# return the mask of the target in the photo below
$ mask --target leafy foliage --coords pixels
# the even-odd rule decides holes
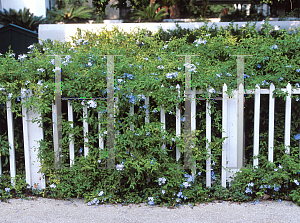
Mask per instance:
[[[291,154],[286,154],[283,147],[284,123],[284,100],[286,93],[280,89],[285,88],[288,82],[296,89],[300,81],[299,47],[300,33],[287,34],[286,30],[278,30],[271,26],[266,19],[259,32],[249,23],[239,29],[230,23],[229,27],[219,29],[205,25],[195,30],[183,29],[177,25],[178,29],[165,31],[161,29],[155,34],[144,29],[134,33],[124,33],[116,28],[111,31],[103,30],[99,33],[78,31],[77,35],[72,38],[72,43],[49,41],[33,45],[27,58],[16,61],[10,56],[11,52],[0,58],[0,66],[1,87],[0,102],[4,104],[8,101],[8,92],[12,94],[10,99],[14,102],[20,96],[20,88],[25,87],[33,93],[24,104],[27,108],[33,105],[37,112],[42,113],[41,121],[45,133],[44,140],[40,141],[39,156],[42,163],[42,171],[47,178],[47,188],[42,196],[85,198],[89,205],[110,202],[135,203],[144,202],[173,205],[209,201],[217,199],[240,201],[251,201],[255,199],[293,199],[299,203],[299,149],[297,140],[291,139]],[[202,98],[208,97],[208,87],[213,88],[217,91],[210,96],[216,97],[226,82],[229,95],[236,87],[236,58],[230,55],[249,54],[254,56],[245,59],[245,89],[253,90],[257,84],[262,88],[267,88],[271,82],[276,86],[275,96],[276,102],[275,122],[279,121],[275,128],[274,147],[274,163],[267,162],[267,112],[264,106],[268,104],[268,98],[261,97],[262,116],[260,130],[260,137],[259,165],[253,169],[253,144],[246,142],[247,166],[240,170],[227,188],[221,188],[222,145],[226,138],[222,138],[222,104],[214,100],[210,100],[213,123],[212,128],[212,141],[208,144],[212,154],[208,154],[205,135],[206,125],[206,103],[197,100],[196,130],[193,134],[193,155],[190,160],[196,163],[196,171],[193,176],[193,170],[183,170],[184,154],[176,161],[176,148],[183,154],[186,135],[176,136],[174,111],[177,105],[184,115],[184,93],[185,69],[191,68],[194,88],[203,90]],[[108,58],[101,55],[124,55],[115,59],[114,74],[115,97],[119,98],[115,115],[115,129],[120,133],[115,140],[115,159],[116,169],[105,169],[107,161],[107,148],[99,149],[99,139],[107,140],[107,121],[106,102],[102,100],[90,101],[71,101],[75,117],[74,128],[63,118],[63,139],[62,154],[63,168],[54,170],[53,165],[54,156],[53,147],[52,115],[51,104],[54,96],[53,89],[53,59],[49,59],[48,54],[65,54],[62,58],[62,97],[107,97],[106,75]],[[253,120],[253,102],[245,101],[246,139],[253,139],[253,133],[249,130]],[[208,156],[212,162],[212,188],[207,188],[205,175]],[[292,123],[296,123],[299,116],[300,106],[298,96],[293,95],[293,103]],[[70,168],[69,151],[69,143],[74,139],[75,153],[74,165]],[[82,120],[86,120],[89,126],[88,142],[84,142]],[[163,106],[166,117],[166,129],[162,131],[159,112]],[[197,54],[188,65],[183,59],[174,55]],[[88,117],[83,117],[82,108],[93,103],[97,104],[88,108]],[[21,107],[20,103],[12,103],[12,111],[18,112]],[[299,125],[293,124],[291,135],[298,134]],[[86,157],[81,153],[84,146],[89,147],[89,153]],[[1,192],[10,186],[6,181],[0,185]],[[145,123],[146,111],[149,112],[150,123]],[[134,106],[134,115],[127,114],[131,106]],[[0,199],[10,196],[6,190]],[[149,106],[145,105],[145,97],[149,97]],[[62,112],[66,114],[67,108],[63,107]],[[96,129],[100,123],[101,130]],[[181,92],[178,98],[178,88]],[[180,116],[183,123],[184,116]],[[70,133],[74,136],[69,138]]]
[[[72,5],[71,6],[66,8],[60,9],[54,7],[52,10],[48,10],[48,15],[49,21],[54,22],[73,23],[78,21],[79,20],[84,21],[90,19],[91,19],[93,10],[88,8],[85,6],[75,7],[77,6]]]
[[[169,15],[168,13],[164,13],[164,11],[163,9],[156,12],[158,10],[159,6],[159,4],[151,5],[151,4],[146,8],[141,9],[143,10],[138,10],[138,11],[134,13],[134,19],[142,18],[142,21],[149,22],[153,21],[157,21],[161,20],[164,16]]]
[[[11,23],[30,30],[35,31],[36,31],[39,25],[45,23],[47,20],[41,16],[37,17],[36,15],[35,17],[33,13],[30,13],[29,9],[24,8],[22,11],[21,8],[18,12],[14,9],[9,9],[9,11],[8,11],[5,9],[3,9],[3,13],[1,10],[0,13],[0,24],[5,25],[11,24]]]

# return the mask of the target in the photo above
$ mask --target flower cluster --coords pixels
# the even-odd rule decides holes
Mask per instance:
[[[196,43],[195,47],[196,46],[197,46],[203,43],[204,44],[206,44],[207,41],[206,40],[202,40],[201,38],[199,39],[194,41],[194,43]]]

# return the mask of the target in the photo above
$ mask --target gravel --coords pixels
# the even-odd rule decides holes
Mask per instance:
[[[83,199],[78,199],[58,200],[46,198],[39,198],[33,197],[33,200],[11,199],[7,202],[0,202],[0,222],[32,222],[36,223],[41,222],[54,223],[61,222],[123,222],[162,222],[166,223],[171,222],[223,222],[293,222],[300,222],[300,207],[289,201],[262,201],[256,204],[250,203],[240,203],[234,202],[216,201],[208,203],[197,204],[192,208],[185,204],[179,208],[171,208],[155,206],[150,206],[145,203],[135,204],[130,204],[126,206],[119,204],[114,204],[94,205],[88,206]]]

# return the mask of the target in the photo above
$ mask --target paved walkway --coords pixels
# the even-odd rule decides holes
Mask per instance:
[[[209,203],[198,204],[192,208],[187,205],[172,209],[164,207],[154,206],[148,206],[144,203],[138,204],[131,204],[127,206],[123,206],[120,204],[109,205],[88,206],[83,199],[57,200],[46,198],[36,198],[32,200],[11,199],[8,203],[4,202],[0,202],[0,222],[21,222],[32,223],[45,222],[49,223],[66,222],[114,222],[118,223],[128,222],[132,223],[139,222],[162,222],[166,223],[170,222],[196,222],[223,222],[273,222],[300,222],[300,207],[291,202],[285,201],[280,202],[276,201],[264,201],[257,204],[243,203],[237,203],[217,201]]]

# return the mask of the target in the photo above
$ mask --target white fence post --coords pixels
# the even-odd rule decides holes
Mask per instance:
[[[211,156],[210,158],[211,153],[211,149],[209,148],[209,144],[211,141],[211,108],[210,99],[206,100],[206,142],[206,148],[208,155],[208,157],[206,161],[206,187],[211,187]],[[210,98],[210,92],[209,94],[209,98]]]
[[[40,171],[41,164],[38,160],[38,155],[37,157],[39,145],[38,141],[43,140],[44,136],[43,135],[43,128],[38,126],[40,125],[37,123],[32,123],[32,120],[41,118],[41,115],[31,110],[27,112],[27,109],[23,104],[22,109],[22,115],[25,117],[22,117],[23,127],[24,146],[25,164],[26,182],[31,186],[37,185],[37,189],[46,189],[46,183],[43,175]]]
[[[275,98],[273,98],[273,92],[275,89],[275,87],[273,83],[272,82],[270,86],[269,99],[269,135],[268,152],[268,160],[271,162],[273,162],[273,157],[274,139],[274,122],[275,104]]]
[[[228,100],[227,101],[228,95],[226,94],[227,88],[227,86],[224,82],[223,88],[223,92],[222,109],[222,138],[223,138],[227,137],[227,126],[228,118],[227,114],[228,108],[227,104]],[[223,145],[222,156],[222,164],[221,175],[221,179],[222,187],[226,187],[226,169],[225,169],[227,165],[226,162],[226,157],[228,145],[228,139],[226,138],[224,141]]]
[[[72,105],[70,100],[68,100],[68,121],[72,123],[70,124],[72,129],[73,129],[73,123],[74,123],[73,116],[73,110]],[[74,142],[75,141],[71,140],[69,146],[70,162],[70,166],[71,168],[74,164]],[[71,132],[69,135],[70,140],[71,139],[73,135]]]
[[[191,92],[191,99],[192,97],[191,106],[191,132],[194,132],[193,138],[195,137],[196,125],[196,89],[194,88]],[[196,163],[194,163],[193,166],[194,169],[192,171],[192,175],[193,177],[196,173]]]
[[[13,115],[11,109],[11,101],[7,101],[6,105],[7,109],[7,117],[8,135],[8,140],[10,148],[9,151],[9,156],[10,172],[11,178],[12,176],[11,182],[14,187],[13,181],[16,175],[16,168],[15,155],[14,140],[14,136],[13,119]]]
[[[179,106],[179,104],[177,104],[176,111],[176,136],[179,137],[181,136],[181,114]],[[178,161],[180,159],[181,155],[181,153],[177,145],[176,147],[176,161]],[[181,86],[177,85],[178,93],[178,98],[180,98],[180,87]]]
[[[164,105],[162,105],[161,108],[160,115],[161,123],[163,123],[162,130],[165,130],[166,129],[165,114],[164,109]],[[166,146],[164,142],[162,146],[161,147],[163,151],[166,147]]]
[[[88,116],[87,107],[86,104],[83,108],[83,120],[84,142],[84,157],[86,157],[88,155],[89,151],[89,149],[87,145],[86,145],[88,142],[88,136],[87,138],[88,132]]]
[[[255,93],[254,110],[254,131],[253,152],[253,156],[255,156],[259,154],[259,134],[260,116],[260,88],[257,84],[256,86]],[[253,167],[259,166],[258,165],[258,158],[255,158],[253,161]]]
[[[290,154],[290,147],[289,149],[290,144],[290,140],[291,124],[291,86],[289,82],[286,88],[288,95],[287,97],[286,95],[286,103],[285,120],[285,133],[284,142],[286,149],[286,153],[289,154]]]

